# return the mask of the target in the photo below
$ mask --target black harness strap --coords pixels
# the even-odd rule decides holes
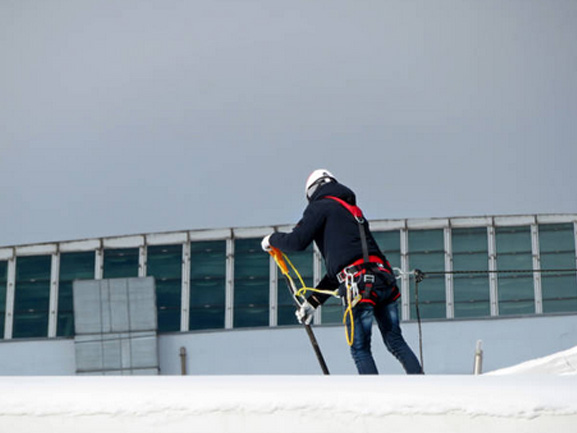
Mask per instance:
[[[330,196],[325,197],[336,201],[346,208],[354,217],[358,224],[361,242],[364,263],[369,263],[369,257],[367,241],[364,225],[364,218],[361,209],[357,206],[351,205],[338,197]]]

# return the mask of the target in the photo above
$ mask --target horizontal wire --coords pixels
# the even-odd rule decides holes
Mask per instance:
[[[457,274],[488,274],[511,273],[525,273],[529,274],[536,273],[572,273],[577,272],[577,268],[572,269],[548,269],[516,270],[464,270],[442,271],[420,271],[427,275],[434,275]]]

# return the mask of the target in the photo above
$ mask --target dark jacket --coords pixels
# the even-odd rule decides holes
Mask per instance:
[[[348,187],[334,181],[319,187],[312,196],[309,204],[305,210],[302,218],[290,233],[275,233],[270,237],[269,244],[285,252],[301,251],[305,249],[314,241],[324,259],[327,273],[317,287],[324,289],[333,289],[339,286],[336,275],[347,266],[359,259],[363,258],[362,243],[358,223],[352,214],[341,204],[327,196],[337,197],[352,205],[356,205],[356,196]],[[369,229],[369,224],[365,218],[364,223],[369,255],[379,256],[386,264],[386,258],[380,250]],[[322,303],[323,299],[317,303]]]

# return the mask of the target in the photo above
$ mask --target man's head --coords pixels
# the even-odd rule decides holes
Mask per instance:
[[[332,174],[332,173],[325,169],[317,169],[312,172],[307,179],[305,187],[305,193],[308,200],[310,200],[315,191],[322,185],[329,182],[336,181],[336,178]]]

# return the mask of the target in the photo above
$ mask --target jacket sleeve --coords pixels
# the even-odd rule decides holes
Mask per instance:
[[[313,241],[318,232],[323,229],[324,219],[323,213],[319,211],[317,203],[311,203],[305,210],[302,218],[290,233],[280,233],[282,232],[273,233],[269,239],[270,245],[279,249],[284,252],[304,251]]]

